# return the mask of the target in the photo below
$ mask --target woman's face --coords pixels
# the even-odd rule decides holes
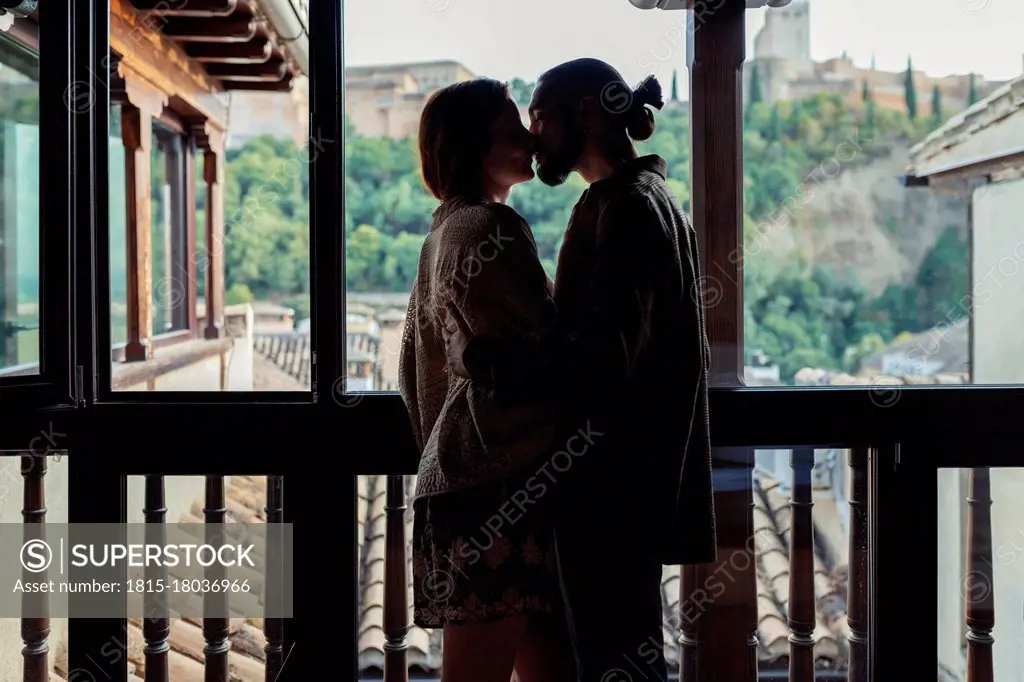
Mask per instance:
[[[491,146],[484,158],[483,171],[488,183],[497,191],[530,180],[534,177],[533,164],[533,138],[522,122],[518,108],[512,99],[508,99],[502,114],[491,126]]]

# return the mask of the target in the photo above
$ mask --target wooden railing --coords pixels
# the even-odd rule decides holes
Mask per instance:
[[[310,335],[296,332],[269,334],[255,334],[253,340],[255,351],[268,359],[294,379],[305,385],[311,385],[311,350]]]
[[[145,682],[170,682],[170,643],[171,625],[165,593],[152,591],[144,594],[145,613],[154,615],[143,620],[145,668]],[[209,592],[204,597],[204,612],[217,615],[203,618],[205,681],[210,682],[229,682],[232,678],[229,674],[229,619],[226,614],[225,594]],[[163,544],[166,535],[164,477],[159,475],[145,476],[145,501],[146,541]],[[265,646],[265,682],[275,682],[283,666],[284,633],[283,618],[267,616],[264,620]],[[223,524],[228,514],[224,476],[206,476],[204,518],[205,524]],[[283,476],[267,476],[266,523],[283,523]],[[269,571],[276,563],[272,544],[268,542],[266,559],[268,579],[265,584],[264,604],[277,603],[276,595],[269,593],[276,587],[276,581]],[[164,578],[163,567],[146,565],[146,580]],[[215,540],[215,526],[207,525],[207,541]],[[212,566],[207,569],[209,579],[215,579],[217,568]],[[26,672],[25,680],[42,680],[46,677],[30,678]],[[30,641],[26,637],[26,651]]]
[[[706,678],[710,667],[713,678],[741,682],[755,682],[758,678],[758,607],[756,543],[750,543],[754,526],[753,450],[745,450],[716,467],[716,481],[722,472],[733,484],[715,491],[719,553],[718,563],[683,567],[679,604],[705,604],[707,608],[698,618],[678,616],[679,681],[690,682]],[[849,499],[847,634],[845,671],[815,671],[815,647],[822,591],[816,590],[815,543],[812,490],[813,448],[800,448],[791,452],[792,483],[789,504],[791,520],[784,542],[789,546],[789,596],[785,616],[789,629],[788,681],[801,682],[830,679],[868,682],[868,449],[859,447],[848,451]],[[408,682],[409,585],[406,488],[404,475],[386,476],[383,618],[384,643],[383,682]],[[975,656],[991,658],[991,610],[986,617],[975,611],[972,650]],[[715,576],[724,591],[709,601],[707,591],[702,589]],[[974,678],[971,682],[990,682],[989,678]],[[981,506],[981,492],[975,492]]]
[[[254,334],[254,350],[272,362],[279,368],[297,381],[307,386],[311,385],[311,343],[309,334],[297,332],[283,332],[285,333]],[[394,386],[383,381],[380,355],[382,342],[379,337],[369,333],[357,332],[347,334],[347,344],[349,360],[349,376],[372,378],[373,390],[393,390]],[[365,362],[361,358],[368,358]]]

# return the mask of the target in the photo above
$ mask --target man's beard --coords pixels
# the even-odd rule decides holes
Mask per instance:
[[[537,177],[545,184],[553,187],[563,184],[573,170],[582,154],[585,144],[585,138],[580,132],[566,137],[560,148],[545,154],[545,159],[543,163],[537,162]]]

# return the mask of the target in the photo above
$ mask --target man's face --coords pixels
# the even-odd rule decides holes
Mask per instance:
[[[535,90],[530,104],[529,111],[531,123],[530,130],[535,139],[537,170],[537,175],[546,185],[555,186],[562,184],[574,169],[584,149],[584,136],[571,113],[544,84],[540,84]]]

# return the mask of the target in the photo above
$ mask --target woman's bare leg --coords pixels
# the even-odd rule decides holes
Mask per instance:
[[[531,617],[519,645],[515,660],[516,682],[576,682],[576,663],[564,614],[559,614]]]
[[[461,625],[445,625],[443,631],[443,652],[441,682],[509,682],[516,662],[516,654],[527,628],[527,616],[513,616],[499,620]]]

